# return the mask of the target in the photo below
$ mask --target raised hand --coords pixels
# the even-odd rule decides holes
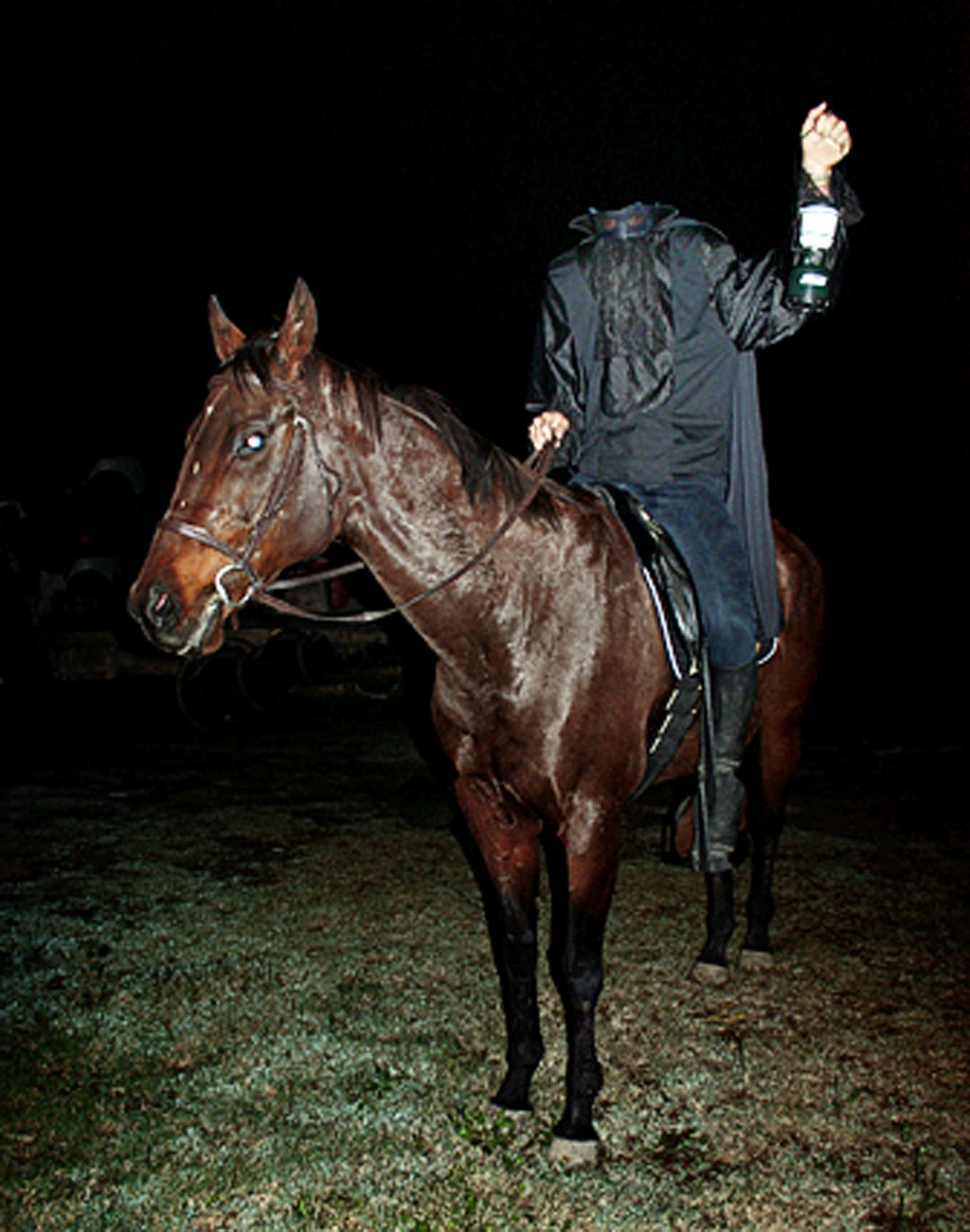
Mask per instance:
[[[802,167],[821,191],[828,192],[832,168],[848,155],[853,142],[847,124],[829,109],[827,103],[823,102],[809,111],[801,127]]]

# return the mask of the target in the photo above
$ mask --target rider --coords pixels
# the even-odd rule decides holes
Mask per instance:
[[[617,211],[591,211],[570,223],[587,237],[549,266],[530,385],[530,440],[536,449],[549,442],[561,448],[578,481],[625,487],[667,529],[694,580],[711,671],[714,764],[698,864],[706,874],[728,873],[745,793],[736,775],[755,693],[757,648],[780,633],[781,623],[752,351],[794,333],[816,308],[791,302],[774,253],[758,261],[742,259],[720,233],[705,224],[680,218],[672,206],[635,204]],[[844,225],[862,217],[853,193],[835,168],[852,144],[846,124],[823,103],[810,110],[802,126],[798,206],[828,202],[840,211],[831,267],[844,246]]]

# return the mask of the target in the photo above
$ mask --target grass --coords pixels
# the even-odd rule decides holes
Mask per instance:
[[[813,796],[799,799],[779,878],[778,967],[772,977],[737,980],[725,991],[695,987],[685,978],[702,919],[698,881],[657,863],[649,802],[633,818],[611,925],[599,1041],[607,1082],[597,1111],[604,1156],[594,1169],[567,1171],[544,1154],[559,1107],[565,1061],[560,1009],[544,975],[540,995],[549,1054],[535,1081],[536,1112],[523,1126],[490,1107],[504,1049],[495,979],[476,889],[427,781],[401,811],[386,802],[422,769],[388,704],[343,698],[312,700],[298,730],[265,729],[208,742],[135,742],[116,764],[90,750],[58,761],[54,782],[25,770],[6,794],[0,913],[0,1225],[4,1230],[323,1229],[590,1232],[728,1230],[954,1232],[970,1223],[967,1065],[966,904],[955,873],[967,850],[911,835],[839,837],[812,828]]]

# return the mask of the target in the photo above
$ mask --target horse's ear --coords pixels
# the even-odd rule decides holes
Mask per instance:
[[[305,357],[313,347],[317,330],[317,315],[314,299],[306,283],[299,277],[292,293],[284,320],[279,330],[275,353],[276,362],[282,371],[283,378],[289,381],[295,378]]]
[[[209,300],[208,314],[210,327],[216,352],[220,361],[224,361],[245,343],[245,336],[229,319],[224,312],[216,297],[212,295]]]

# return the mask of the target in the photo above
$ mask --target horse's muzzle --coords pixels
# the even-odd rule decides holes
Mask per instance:
[[[211,638],[223,605],[215,595],[196,620],[186,619],[181,602],[172,591],[157,579],[145,585],[136,581],[129,594],[128,610],[148,639],[161,649],[183,655],[198,654],[217,647],[207,645]]]
[[[181,614],[181,606],[176,598],[158,581],[153,581],[145,588],[136,581],[129,594],[127,609],[150,640],[165,649],[177,649],[181,641],[178,630]]]

